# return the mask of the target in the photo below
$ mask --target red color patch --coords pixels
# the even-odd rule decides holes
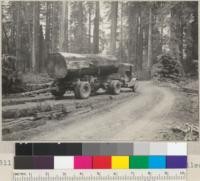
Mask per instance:
[[[93,169],[111,169],[111,156],[93,156]]]

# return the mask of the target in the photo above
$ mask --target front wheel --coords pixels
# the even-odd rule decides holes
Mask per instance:
[[[89,83],[90,82],[81,82],[79,83],[75,86],[75,87],[74,91],[75,95],[76,98],[85,99],[86,99],[90,96],[91,92],[91,87]]]
[[[135,92],[138,90],[138,82],[136,81],[132,88],[132,91]]]

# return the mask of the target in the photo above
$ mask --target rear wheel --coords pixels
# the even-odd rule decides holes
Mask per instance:
[[[52,85],[52,90],[51,91],[52,95],[53,95],[57,98],[58,98],[62,97],[65,93],[66,91],[64,87],[60,81],[57,80],[53,82]]]
[[[112,80],[110,84],[110,91],[111,93],[116,95],[119,94],[120,94],[121,89],[121,85],[120,81],[116,80]]]
[[[89,83],[90,82],[81,82],[77,84],[74,90],[75,96],[76,98],[85,99],[86,99],[90,96],[91,92],[91,87]]]

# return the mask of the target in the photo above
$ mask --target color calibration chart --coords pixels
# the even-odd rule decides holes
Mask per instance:
[[[74,181],[82,180],[86,181],[111,181],[109,180],[128,181],[132,180],[141,181],[187,181],[187,175],[188,160],[187,155],[187,143],[167,143],[163,142],[147,143],[140,142],[136,143],[59,143],[26,143],[28,144],[16,143],[15,146],[14,166],[13,175],[13,181],[20,181]]]

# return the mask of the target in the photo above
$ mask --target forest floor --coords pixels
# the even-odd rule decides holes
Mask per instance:
[[[137,93],[130,92],[129,90],[124,89],[120,95],[114,96],[107,95],[102,92],[86,100],[76,100],[72,93],[66,93],[64,99],[60,100],[56,100],[48,93],[30,97],[4,97],[2,102],[3,106],[3,140],[75,140],[79,141],[88,140],[127,140],[158,141],[171,140],[175,141],[186,140],[198,140],[199,115],[198,94],[198,81],[191,81],[185,81],[178,85],[170,83],[155,83],[151,81],[140,81]]]

